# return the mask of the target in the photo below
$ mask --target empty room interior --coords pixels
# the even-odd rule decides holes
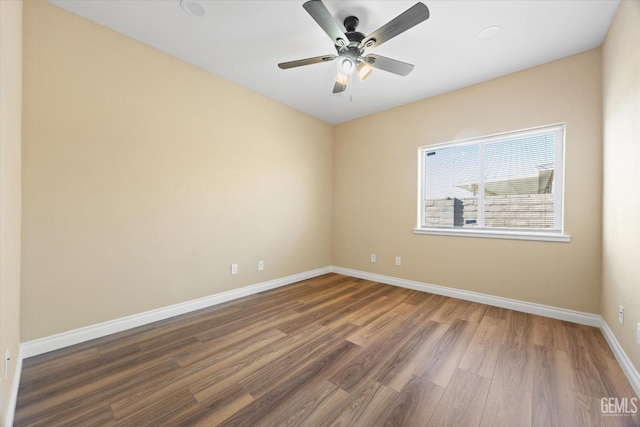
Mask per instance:
[[[0,0],[0,418],[5,426],[281,425],[416,426],[640,426],[640,0],[414,1]]]

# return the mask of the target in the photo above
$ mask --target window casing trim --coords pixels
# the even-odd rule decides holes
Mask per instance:
[[[413,230],[413,234],[463,237],[486,238],[491,238],[517,240],[527,240],[557,242],[571,242],[571,236],[566,234],[560,233],[556,231],[530,231],[507,229],[469,229],[439,228],[428,228],[417,228]]]

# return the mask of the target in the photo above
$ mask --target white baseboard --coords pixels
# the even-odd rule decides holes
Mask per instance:
[[[331,272],[331,266],[318,269],[260,283],[169,306],[93,325],[22,343],[21,348],[24,359],[73,345],[119,332],[212,306],[250,295],[326,274]]]
[[[622,368],[637,396],[640,397],[640,374],[631,361],[624,350],[622,348],[606,321],[603,318],[601,324],[601,329],[611,349]]]
[[[15,370],[13,378],[13,382],[11,385],[9,398],[7,404],[4,422],[2,425],[9,427],[13,425],[18,394],[21,375],[22,370],[22,366],[23,356],[22,347],[20,346],[16,360],[15,366]]]
[[[392,277],[334,266],[331,271],[341,274],[387,284],[421,291],[456,298],[509,309],[590,326],[600,327],[601,323],[601,319],[600,315],[582,312],[534,303],[463,290]]]

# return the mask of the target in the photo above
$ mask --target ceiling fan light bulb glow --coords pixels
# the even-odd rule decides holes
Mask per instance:
[[[373,68],[364,62],[360,62],[357,67],[359,79],[362,81],[366,79],[372,72]]]
[[[349,58],[342,58],[339,62],[338,71],[342,74],[349,75],[353,72],[354,66],[353,61]]]
[[[337,82],[342,84],[347,85],[349,82],[349,75],[340,72],[340,73],[337,74],[336,79]]]

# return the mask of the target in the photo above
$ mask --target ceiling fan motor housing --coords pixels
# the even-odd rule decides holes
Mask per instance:
[[[359,23],[359,19],[357,17],[353,16],[348,16],[344,21],[344,26],[347,32],[354,32],[356,29]]]
[[[344,26],[346,30],[345,34],[350,42],[355,42],[359,43],[366,37],[363,33],[355,31],[359,23],[359,19],[354,16],[348,16],[344,21]]]

